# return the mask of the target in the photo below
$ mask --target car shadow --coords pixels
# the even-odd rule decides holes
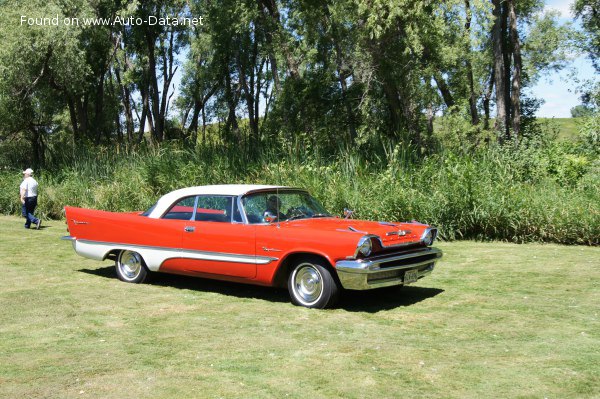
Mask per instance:
[[[443,289],[412,286],[397,287],[363,291],[343,291],[336,308],[352,312],[359,312],[376,313],[381,311],[410,306],[436,296],[444,292]],[[194,290],[210,292],[241,298],[265,300],[264,301],[290,303],[290,298],[286,289],[260,286],[202,278],[159,273],[153,273],[147,283],[151,285],[170,287],[185,290]],[[94,269],[82,269],[77,271],[105,278],[117,279],[113,265]]]
[[[404,287],[394,287],[379,289],[360,291],[344,291],[337,307],[352,312],[362,312],[375,313],[386,310],[391,310],[400,307],[408,307],[443,293],[444,289],[413,286],[408,286]]]
[[[144,283],[156,286],[170,287],[185,290],[193,290],[218,293],[220,294],[242,298],[257,299],[275,302],[289,302],[289,296],[286,290],[269,287],[265,287],[252,285],[204,278],[162,273],[151,273],[150,278]],[[80,269],[79,272],[81,272],[106,278],[117,279],[114,266],[109,266],[96,269]]]

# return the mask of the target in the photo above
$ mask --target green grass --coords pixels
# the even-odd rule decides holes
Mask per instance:
[[[576,140],[579,134],[579,129],[578,122],[582,122],[582,118],[538,118],[540,123],[546,123],[552,126],[555,126],[558,132],[558,140],[569,140],[573,141]]]
[[[344,295],[338,309],[320,311],[291,306],[287,292],[267,288],[164,275],[157,276],[151,284],[131,285],[116,280],[110,262],[89,261],[76,255],[69,242],[58,240],[66,232],[64,222],[49,221],[41,231],[23,229],[20,218],[2,216],[0,248],[0,398],[158,398],[189,397],[214,398],[396,398],[400,397],[445,398],[517,397],[522,398],[600,398],[600,248],[556,245],[456,242],[439,244],[446,254],[432,275],[398,292],[358,292]]]

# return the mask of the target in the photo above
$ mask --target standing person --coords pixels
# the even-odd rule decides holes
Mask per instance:
[[[40,228],[42,221],[34,216],[34,211],[37,206],[38,182],[32,177],[33,171],[31,168],[27,168],[23,173],[24,177],[23,181],[20,186],[20,198],[22,205],[22,214],[25,218],[25,228],[30,228],[31,224],[36,224],[36,230]]]

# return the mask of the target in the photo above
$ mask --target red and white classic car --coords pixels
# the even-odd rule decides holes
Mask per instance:
[[[419,223],[394,223],[366,221],[333,217],[305,190],[287,187],[258,185],[216,185],[185,188],[165,194],[147,212],[119,213],[65,206],[69,235],[63,238],[72,241],[75,250],[79,255],[96,260],[115,259],[117,277],[125,282],[142,283],[150,272],[171,273],[268,286],[287,286],[293,304],[313,308],[325,308],[334,304],[342,289],[361,290],[413,283],[432,271],[442,252],[431,246],[438,232],[435,228]]]

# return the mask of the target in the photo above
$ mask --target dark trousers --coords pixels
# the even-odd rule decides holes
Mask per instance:
[[[25,224],[25,228],[29,228],[32,223],[37,224],[40,220],[34,216],[34,212],[37,205],[37,196],[34,197],[26,197],[25,202],[22,206],[22,215],[26,218]]]

